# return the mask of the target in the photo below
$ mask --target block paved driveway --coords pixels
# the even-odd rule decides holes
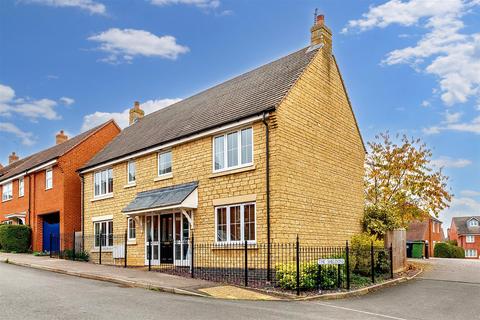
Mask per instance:
[[[0,263],[0,319],[182,319],[328,319],[480,319],[480,261],[430,259],[427,264],[428,270],[418,279],[365,296],[343,300],[294,302],[276,301],[230,301],[169,294],[134,288],[128,288],[109,283],[85,279]]]

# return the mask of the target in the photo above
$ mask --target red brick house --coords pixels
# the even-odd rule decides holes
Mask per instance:
[[[454,217],[452,220],[448,235],[450,240],[456,240],[458,245],[465,250],[465,257],[471,259],[480,259],[480,216],[469,216],[467,217]]]
[[[431,217],[423,221],[418,221],[410,223],[407,229],[407,242],[422,241],[428,244],[430,257],[434,255],[434,248],[437,243],[444,241],[444,236],[442,228],[442,222],[434,217]]]
[[[112,120],[69,139],[62,131],[56,135],[56,145],[52,147],[21,159],[13,152],[9,157],[9,165],[0,169],[0,192],[1,196],[0,209],[0,223],[17,224],[26,224],[32,226],[32,246],[34,251],[50,250],[49,235],[54,234],[70,233],[81,230],[81,181],[76,171],[107,145],[121,130],[115,122]],[[58,248],[61,243],[56,243],[54,248]]]

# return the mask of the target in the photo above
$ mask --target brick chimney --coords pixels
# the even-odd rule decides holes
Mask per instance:
[[[66,135],[65,134],[63,130],[60,131],[60,132],[56,134],[56,145],[60,144],[68,140],[68,136]]]
[[[323,44],[329,52],[331,52],[332,44],[332,33],[330,29],[325,25],[325,17],[323,14],[317,15],[317,11],[315,11],[314,20],[314,24],[311,28],[311,46],[317,46]]]
[[[15,152],[12,152],[11,156],[10,154],[9,157],[9,164],[15,163],[14,162],[19,160],[18,154],[17,156]]]
[[[133,108],[130,109],[129,114],[129,125],[132,125],[144,116],[144,111],[140,108],[140,104],[137,100],[136,102],[135,100]]]

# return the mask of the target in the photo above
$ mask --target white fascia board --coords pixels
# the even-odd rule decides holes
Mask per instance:
[[[177,145],[204,137],[216,134],[226,130],[228,130],[261,120],[264,116],[262,115],[252,117],[213,129],[181,139],[177,140],[164,144],[159,145],[118,159],[114,160],[80,171],[80,174],[83,174],[94,171],[120,163],[145,155],[152,153],[157,152],[163,149],[167,149]],[[267,118],[269,114],[267,112],[266,116]]]
[[[33,173],[40,170],[45,169],[52,166],[57,163],[57,160],[55,159],[46,163],[28,170],[19,174],[9,178],[3,181],[0,181],[0,185],[3,185],[8,183],[12,181],[22,177],[28,174]]]

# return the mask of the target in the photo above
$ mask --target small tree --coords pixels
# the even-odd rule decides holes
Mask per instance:
[[[386,230],[398,227],[406,227],[410,221],[422,220],[431,215],[437,216],[440,211],[448,207],[453,195],[447,190],[448,177],[443,174],[441,169],[436,169],[431,166],[432,151],[419,139],[410,139],[404,135],[398,144],[392,141],[388,132],[377,135],[374,141],[368,143],[370,151],[366,158],[365,193],[366,204],[365,209],[364,226],[367,231],[374,234],[383,235]]]

